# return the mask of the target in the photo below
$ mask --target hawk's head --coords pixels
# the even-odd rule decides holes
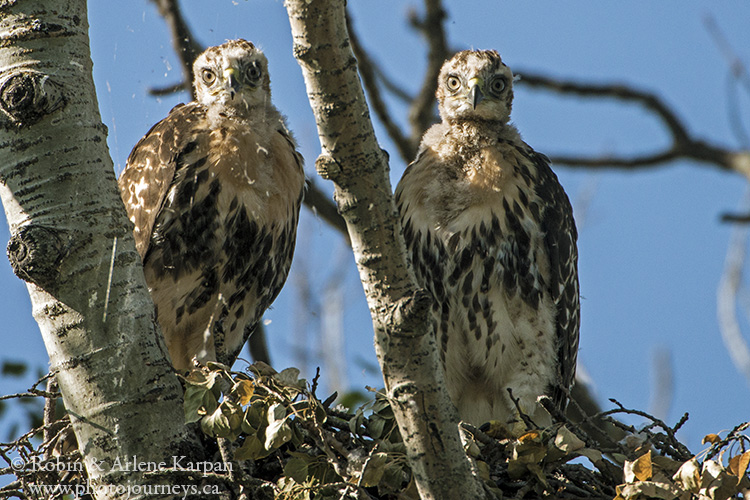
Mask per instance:
[[[467,120],[485,120],[505,123],[509,121],[513,96],[512,85],[513,75],[509,68],[503,63],[499,54],[493,50],[482,51],[461,51],[443,64],[440,73],[436,95],[439,102],[440,116],[446,121]]]
[[[246,115],[252,107],[267,105],[270,101],[270,83],[267,60],[263,53],[250,42],[242,39],[228,41],[221,45],[208,48],[195,60],[193,67],[196,100],[209,108],[218,105],[222,113],[234,115]]]

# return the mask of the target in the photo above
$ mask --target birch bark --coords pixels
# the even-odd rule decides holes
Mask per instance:
[[[294,52],[303,72],[311,105],[316,118],[322,153],[316,162],[318,173],[335,183],[335,198],[340,212],[345,220],[373,321],[376,351],[383,372],[386,389],[407,448],[408,455],[420,494],[423,499],[485,498],[481,484],[473,475],[458,434],[457,416],[446,392],[435,341],[427,320],[430,304],[430,298],[415,286],[413,275],[407,264],[405,246],[390,184],[387,154],[378,147],[346,29],[344,0],[285,0],[294,39]]]
[[[172,462],[171,456],[196,456],[196,445],[185,431],[181,387],[165,354],[166,350],[154,318],[154,312],[127,218],[117,191],[112,163],[106,145],[106,129],[99,116],[92,75],[85,0],[29,0],[0,2],[0,195],[10,228],[9,259],[16,274],[26,281],[36,318],[87,468],[97,498],[141,498],[135,487],[155,482],[136,470],[114,466],[136,461],[143,463]]]

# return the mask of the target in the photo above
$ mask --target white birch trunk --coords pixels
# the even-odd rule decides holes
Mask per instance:
[[[91,480],[99,498],[141,498],[133,487],[155,482],[136,471],[124,471],[112,466],[116,461],[171,462],[171,457],[194,453],[190,439],[185,437],[181,387],[167,359],[131,233],[117,190],[112,164],[106,145],[106,129],[100,120],[93,83],[85,0],[27,0],[0,4],[0,195],[10,227],[9,258],[16,274],[27,282],[36,317]]]
[[[480,481],[474,477],[459,438],[456,413],[446,391],[433,334],[428,327],[429,298],[415,286],[413,275],[407,266],[405,246],[388,176],[387,156],[377,145],[346,29],[344,0],[286,0],[294,41],[294,51],[304,75],[309,99],[316,118],[322,152],[316,163],[319,174],[335,183],[335,199],[346,223],[374,325],[376,352],[383,371],[385,384],[407,451],[420,495],[424,499],[485,498]]]

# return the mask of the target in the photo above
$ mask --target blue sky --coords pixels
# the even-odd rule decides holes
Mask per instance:
[[[719,221],[719,214],[736,208],[746,187],[741,177],[691,162],[677,163],[636,173],[555,168],[579,215],[580,280],[583,298],[580,358],[603,402],[612,396],[627,406],[648,409],[654,382],[652,359],[657,352],[668,352],[674,375],[674,397],[666,420],[672,424],[686,411],[692,416],[681,434],[695,452],[702,436],[750,419],[750,385],[734,367],[721,340],[716,318],[716,290],[723,269],[730,229]],[[729,122],[728,65],[706,29],[703,16],[712,15],[741,60],[750,64],[750,4],[741,1],[709,2],[678,0],[619,2],[511,2],[446,0],[446,28],[452,48],[497,48],[509,66],[582,81],[626,83],[660,94],[696,136],[733,148],[739,147]],[[109,128],[109,148],[118,174],[137,139],[187,95],[154,99],[146,90],[175,83],[182,77],[164,25],[150,1],[135,0],[127,2],[91,2],[89,16],[95,79],[102,118]],[[353,260],[342,240],[307,210],[301,221],[297,255],[288,284],[266,317],[275,367],[300,366],[299,352],[308,355],[308,378],[330,347],[318,338],[320,315],[311,316],[302,309],[298,283],[305,277],[319,302],[327,284],[336,283],[342,305],[346,359],[340,359],[348,387],[380,386],[372,344],[372,328]],[[639,108],[618,103],[564,98],[518,87],[512,117],[528,144],[543,153],[636,153],[653,151],[669,143],[658,122]],[[259,0],[184,1],[184,12],[199,41],[208,46],[241,36],[261,46],[269,58],[274,102],[288,117],[312,176],[319,145],[300,70],[293,58],[288,20],[281,1]],[[421,8],[417,1],[349,0],[354,22],[363,44],[397,82],[413,93],[419,88],[425,63],[423,43],[405,21],[409,7]],[[23,283],[13,276],[6,259],[0,259],[0,335],[4,346],[0,360],[21,360],[46,370],[47,358]],[[391,151],[392,181],[395,185],[405,166],[379,126],[380,145]],[[0,394],[24,390],[33,380],[0,379]],[[743,94],[738,105],[750,129],[750,96]],[[396,100],[389,100],[397,122],[406,124],[406,111]],[[0,223],[0,242],[8,242],[7,226]],[[330,193],[333,189],[318,178],[316,182]]]

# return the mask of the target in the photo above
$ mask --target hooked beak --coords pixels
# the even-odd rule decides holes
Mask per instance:
[[[468,81],[469,87],[468,97],[472,105],[473,109],[476,109],[479,104],[484,97],[481,88],[483,82],[481,78],[475,77]]]
[[[227,82],[229,89],[231,99],[238,92],[239,86],[239,82],[236,76],[234,68],[231,67],[224,70],[223,74],[225,82]]]

